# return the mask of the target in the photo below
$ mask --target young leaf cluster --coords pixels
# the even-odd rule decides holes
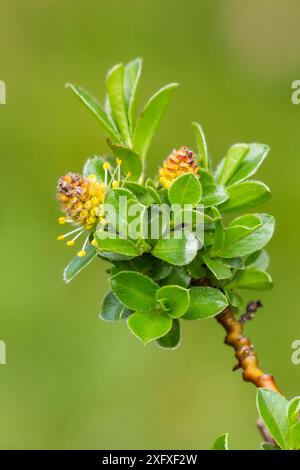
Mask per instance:
[[[121,220],[114,220],[109,212],[105,213],[105,220],[116,229],[117,237],[111,237],[105,225],[97,228],[89,235],[97,241],[82,258],[75,257],[65,269],[65,281],[69,281],[94,259],[100,258],[110,263],[108,270],[110,290],[102,304],[101,318],[108,321],[126,320],[129,330],[145,344],[155,339],[161,347],[174,348],[180,343],[180,322],[207,319],[217,315],[230,305],[236,311],[243,301],[239,292],[243,289],[265,290],[272,288],[272,279],[267,271],[269,260],[265,248],[273,235],[274,219],[271,215],[256,212],[257,207],[269,200],[271,192],[265,184],[252,178],[267,156],[269,149],[267,145],[256,143],[241,143],[231,146],[215,170],[202,128],[197,122],[193,124],[196,133],[198,174],[186,172],[175,179],[168,189],[161,186],[158,176],[152,179],[144,179],[144,160],[151,142],[177,84],[171,84],[164,87],[152,96],[137,119],[135,118],[136,94],[143,64],[139,58],[127,64],[118,64],[109,71],[106,78],[106,95],[104,105],[82,88],[71,84],[67,85],[96,117],[106,132],[111,153],[109,160],[111,164],[110,179],[116,170],[115,158],[122,159],[123,185],[117,188],[109,186],[104,201],[114,207],[116,214],[120,214],[120,197],[127,199],[128,214]],[[185,230],[176,223],[176,213],[170,219],[171,236],[165,239],[163,219],[157,238],[144,225],[144,215],[149,214],[154,204],[163,210],[175,203],[184,210],[185,204],[190,204],[193,217],[200,211],[203,217],[203,239],[193,229],[193,222],[189,230]],[[99,181],[104,182],[106,177],[103,167],[103,157],[94,157],[85,163],[83,176],[95,175]],[[130,207],[134,204],[140,208],[140,236],[136,239],[130,231]],[[183,232],[178,238],[178,230]]]

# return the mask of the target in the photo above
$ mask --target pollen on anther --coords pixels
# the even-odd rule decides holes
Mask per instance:
[[[119,182],[117,181],[113,181],[112,184],[112,188],[115,189],[119,187]]]
[[[66,217],[63,216],[58,218],[58,223],[61,225],[65,224],[67,220]]]
[[[104,170],[109,170],[110,168],[110,163],[108,162],[104,162],[103,167]]]
[[[80,250],[77,254],[78,258],[79,256],[80,258],[85,256],[86,255],[86,251],[84,250]]]

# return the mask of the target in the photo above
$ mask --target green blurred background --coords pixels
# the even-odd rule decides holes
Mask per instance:
[[[58,177],[70,170],[79,171],[88,156],[107,151],[104,135],[97,122],[63,85],[69,80],[82,85],[102,98],[104,91],[104,74],[112,64],[139,56],[144,57],[144,71],[139,96],[139,105],[160,86],[174,80],[181,83],[149,155],[148,174],[154,175],[160,163],[172,149],[184,145],[195,146],[190,121],[200,120],[206,132],[210,152],[217,162],[232,143],[256,141],[268,143],[273,150],[259,175],[273,189],[274,197],[264,209],[277,217],[276,234],[270,245],[272,260],[271,271],[275,284],[273,292],[247,295],[247,299],[261,297],[265,306],[247,327],[265,369],[274,373],[282,389],[291,397],[300,393],[300,367],[291,363],[291,342],[300,338],[299,298],[299,176],[300,168],[299,141],[300,107],[291,104],[291,82],[300,75],[300,2],[296,0],[188,0],[181,2],[166,0],[122,0],[111,2],[99,0],[2,0],[0,6],[1,77],[7,84],[7,104],[0,107],[1,133],[0,141],[2,206],[1,255],[1,297],[0,338],[7,344],[7,365],[0,367],[0,448],[111,448],[209,448],[217,433],[229,431],[231,448],[257,448],[260,440],[256,427],[255,388],[241,381],[240,372],[230,372],[234,362],[233,351],[223,345],[224,332],[214,320],[184,324],[182,346],[174,352],[163,351],[153,344],[145,347],[129,333],[125,325],[100,322],[98,315],[102,297],[107,290],[105,263],[100,261],[91,265],[68,286],[62,283],[62,270],[75,251],[56,241],[58,209],[54,190]]]

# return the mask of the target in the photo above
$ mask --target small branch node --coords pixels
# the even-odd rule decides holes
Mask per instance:
[[[244,324],[249,321],[253,319],[258,309],[262,307],[263,306],[260,300],[256,300],[258,301],[252,301],[248,303],[245,314],[243,314],[240,318],[239,322],[242,324]]]

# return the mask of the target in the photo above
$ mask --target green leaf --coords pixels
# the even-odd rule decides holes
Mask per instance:
[[[221,204],[225,202],[224,201],[228,200],[229,197],[225,188],[223,185],[210,184],[208,185],[204,185],[203,188],[203,195],[202,193],[201,203],[206,207],[216,206]]]
[[[252,143],[247,145],[250,147],[248,153],[244,157],[242,161],[234,174],[228,182],[229,185],[242,181],[253,176],[265,159],[269,151],[269,146],[262,144]]]
[[[215,224],[214,240],[211,252],[212,254],[216,253],[222,249],[224,242],[224,238],[225,234],[222,220],[219,212],[217,208],[212,206],[211,210],[214,216],[215,220]]]
[[[156,293],[156,297],[158,301],[164,301],[164,303],[167,307],[166,313],[172,318],[177,318],[183,315],[187,311],[189,304],[190,299],[189,296],[189,292],[187,289],[174,285],[167,285],[169,286],[164,286],[159,289]]]
[[[94,235],[97,241],[97,246],[100,251],[106,251],[120,254],[132,257],[138,256],[142,254],[142,247],[125,238],[118,237],[117,239],[114,233],[110,239],[109,232],[101,232],[97,231]],[[103,234],[107,234],[107,237],[104,238]]]
[[[266,442],[262,442],[264,443],[261,443],[261,449],[264,450],[280,450],[277,446],[270,444]]]
[[[215,180],[211,172],[207,169],[205,169],[201,167],[200,171],[200,175],[199,175],[202,187],[209,185],[215,185]]]
[[[134,238],[138,235],[142,237],[145,207],[139,205],[133,194],[129,190],[122,188],[117,188],[109,191],[105,199],[104,210],[105,216],[110,225],[116,229],[125,237]]]
[[[219,179],[219,184],[226,184],[231,178],[248,151],[249,149],[248,144],[236,144],[230,147],[225,158],[221,173]]]
[[[264,249],[255,252],[246,257],[245,262],[245,267],[249,268],[252,267],[263,270],[264,271],[268,269],[270,261],[269,257],[267,253]]]
[[[153,204],[158,203],[157,197],[160,198],[152,191],[156,191],[152,188],[146,187],[142,185],[135,182],[128,181],[125,186],[128,189],[134,194],[139,202],[143,205],[147,207],[151,206]]]
[[[218,436],[213,445],[212,450],[228,450],[228,433],[225,433]]]
[[[202,257],[205,263],[209,269],[214,275],[218,280],[230,279],[232,275],[230,267],[229,267],[224,263],[220,260],[212,259],[208,256],[206,255]]]
[[[91,175],[95,175],[99,181],[104,182],[105,176],[104,178],[105,172],[103,168],[103,164],[105,160],[102,157],[96,156],[88,159],[85,164],[83,170],[83,176],[87,178]]]
[[[257,407],[260,415],[266,427],[278,445],[283,449],[288,449],[288,428],[286,415],[288,406],[288,401],[280,394],[270,390],[260,388],[257,392]]]
[[[299,422],[300,406],[300,397],[294,397],[289,403],[288,409],[287,412],[287,418],[290,426],[294,425],[294,424]]]
[[[162,280],[161,284],[164,285],[174,285],[174,284],[185,288],[189,286],[191,279],[191,278],[184,267],[174,266],[173,265],[171,273],[168,276]]]
[[[172,184],[168,191],[169,200],[171,204],[178,204],[182,206],[186,204],[190,204],[195,207],[199,202],[201,198],[202,190],[201,185],[198,178],[194,174],[190,173],[186,173],[186,174],[179,176]]]
[[[236,183],[231,186],[227,187],[227,192],[230,198],[226,201],[219,207],[220,211],[224,213],[244,210],[251,209],[265,202],[271,198],[271,193],[269,188],[264,183],[256,181],[244,181],[246,182]]]
[[[189,320],[195,320],[208,318],[216,315],[224,310],[228,306],[228,302],[225,296],[217,289],[209,287],[193,287],[189,290],[190,294],[190,305],[186,313],[182,318]]]
[[[66,83],[66,88],[70,88],[75,94],[86,106],[95,116],[99,121],[110,137],[117,142],[120,142],[120,136],[117,130],[112,125],[109,118],[100,103],[88,92],[81,87],[74,85],[70,83]]]
[[[155,309],[157,305],[157,302],[155,297],[158,286],[152,279],[140,273],[132,271],[123,271],[109,278],[109,282],[114,293],[121,303],[130,309],[142,311],[150,311]]]
[[[273,286],[271,276],[266,272],[253,267],[253,268],[242,269],[237,272],[234,278],[228,285],[228,287],[233,288],[238,288],[260,290],[270,290]]]
[[[115,262],[128,261],[132,259],[132,257],[127,256],[116,253],[103,251],[99,251],[98,254],[99,257],[107,261],[109,261],[113,263]]]
[[[226,258],[230,258],[244,256],[261,249],[268,243],[272,236],[274,231],[274,219],[271,215],[261,214],[253,217],[252,223],[250,217],[247,225],[239,225],[238,220],[236,224],[230,224],[225,233],[225,238],[223,248],[218,252],[219,256]],[[259,220],[260,224],[255,225],[255,219]],[[240,223],[247,223],[245,217]]]
[[[239,307],[242,305],[243,301],[242,297],[238,295],[238,294],[231,290],[226,288],[224,288],[225,293],[230,305],[234,307]]]
[[[136,99],[137,89],[142,69],[142,58],[137,58],[125,65],[124,76],[124,94],[127,112],[129,124],[132,130],[134,126],[134,122]]]
[[[125,312],[128,312],[124,305],[120,303],[113,293],[109,292],[110,293],[107,293],[103,301],[100,316],[101,319],[107,321],[111,322],[118,321],[122,319]]]
[[[162,88],[150,98],[137,122],[134,134],[134,142],[133,149],[144,159],[150,144],[163,117],[164,113],[175,90],[178,85],[179,84],[173,83]]]
[[[202,259],[201,259],[198,254],[195,259],[189,264],[186,267],[190,275],[195,279],[201,279],[206,276],[206,272],[202,265]]]
[[[124,140],[131,147],[131,139],[129,129],[129,125],[128,121],[124,93],[124,64],[117,64],[108,71],[106,79],[106,85],[112,112],[113,117]]]
[[[171,318],[164,314],[160,312],[156,311],[151,311],[147,312],[143,311],[144,312],[135,312],[128,318],[127,323],[129,328],[135,336],[136,336],[145,344],[153,340],[161,337],[167,334],[171,330],[173,322]]]
[[[204,133],[202,128],[200,124],[193,121],[192,125],[195,129],[196,132],[197,150],[201,164],[201,168],[202,167],[206,169],[208,168],[208,154],[207,145]]]
[[[188,264],[194,259],[197,253],[198,247],[198,242],[194,234],[190,232],[181,232],[181,238],[176,239],[174,232],[172,232],[169,239],[162,239],[157,242],[152,251],[153,256],[157,257],[169,263],[174,265],[181,266]]]
[[[71,260],[67,266],[64,271],[63,276],[65,282],[68,283],[83,269],[96,257],[96,250],[92,245],[88,245],[86,249],[86,255],[83,257],[78,257],[77,255]]]
[[[292,450],[299,450],[300,448],[300,423],[299,421],[293,425],[289,428],[289,448]]]
[[[109,139],[106,140],[113,152],[114,156],[122,160],[121,167],[120,167],[122,174],[126,177],[130,172],[130,179],[134,181],[139,179],[142,173],[142,163],[140,157],[132,150],[128,147],[120,144],[115,144]]]
[[[172,327],[171,330],[165,335],[157,339],[157,343],[160,347],[164,348],[173,349],[177,348],[180,344],[180,335],[181,337],[180,328],[180,324],[178,319],[174,319]]]

